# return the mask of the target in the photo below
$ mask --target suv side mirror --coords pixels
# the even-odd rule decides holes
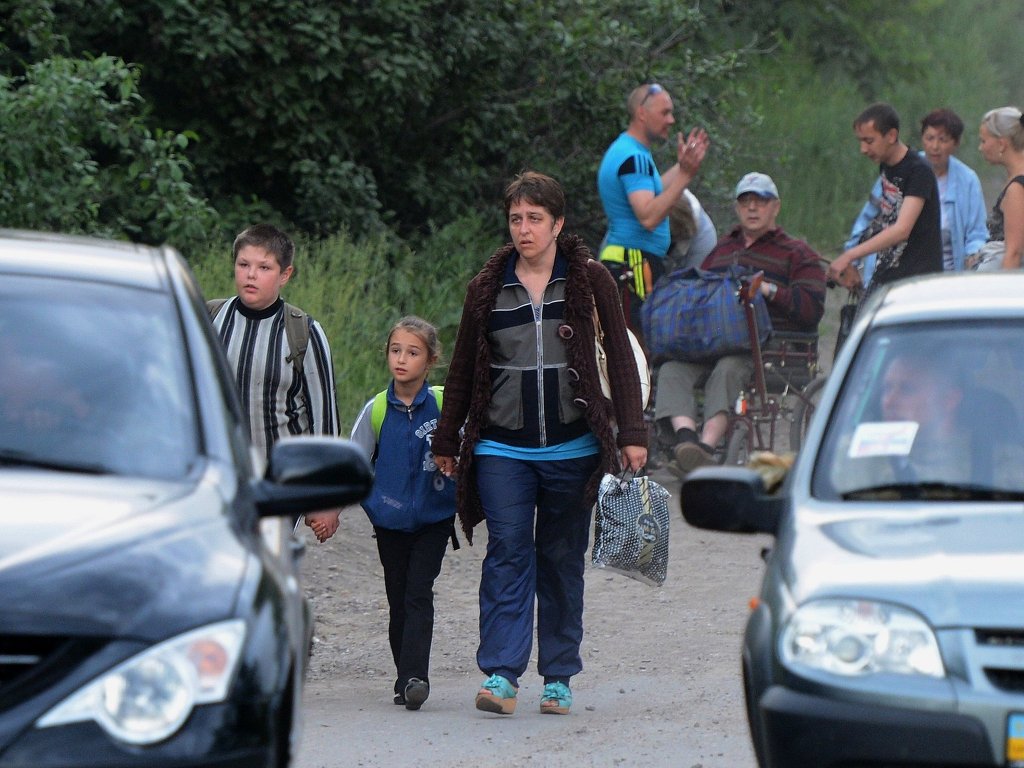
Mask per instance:
[[[787,498],[765,494],[763,477],[754,470],[736,467],[703,467],[692,472],[683,482],[680,494],[680,503],[683,517],[691,525],[698,528],[727,532],[746,533],[776,533]]]

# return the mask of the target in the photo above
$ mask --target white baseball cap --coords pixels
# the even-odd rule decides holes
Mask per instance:
[[[735,199],[746,193],[754,193],[763,198],[770,198],[779,199],[779,194],[776,185],[769,175],[758,172],[752,172],[745,175],[738,184],[735,191]]]

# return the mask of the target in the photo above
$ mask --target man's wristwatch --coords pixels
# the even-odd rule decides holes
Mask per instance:
[[[772,283],[767,283],[768,289],[768,293],[767,300],[772,301],[774,300],[778,291],[778,284]]]

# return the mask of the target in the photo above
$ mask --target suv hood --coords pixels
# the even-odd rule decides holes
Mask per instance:
[[[231,615],[246,563],[245,550],[229,524],[224,500],[213,483],[193,480],[181,482],[7,470],[0,473],[0,609],[5,631],[20,633],[73,634],[137,637],[150,640]]]
[[[787,574],[797,603],[816,597],[844,596],[881,600],[905,605],[921,612],[934,627],[1024,627],[1024,509],[1019,505],[987,505],[983,512],[976,506],[950,505],[937,509],[932,503],[927,511],[896,513],[890,508],[883,513],[847,516],[827,522],[797,521],[793,543],[794,569]]]

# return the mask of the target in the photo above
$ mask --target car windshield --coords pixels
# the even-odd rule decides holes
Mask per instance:
[[[1024,391],[1024,347],[1019,343],[1024,323],[1001,321],[931,323],[877,328],[865,337],[847,374],[815,464],[812,492],[817,498],[857,500],[1021,500],[1024,496],[1024,434],[1021,430],[1021,404]]]
[[[169,478],[182,477],[196,460],[198,438],[186,357],[179,323],[172,301],[166,295],[123,287],[39,278],[7,277],[0,290],[0,465],[78,472]]]

